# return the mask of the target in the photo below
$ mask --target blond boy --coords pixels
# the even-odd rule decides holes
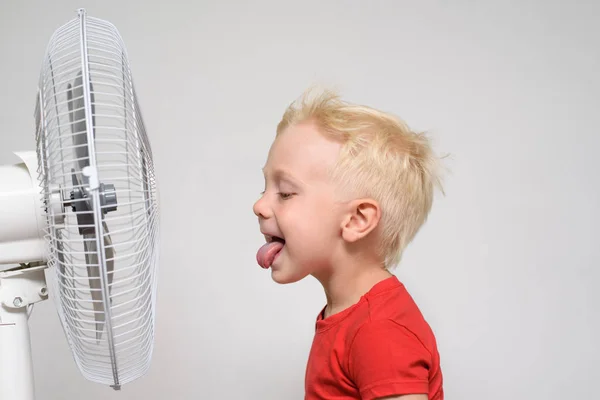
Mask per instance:
[[[264,168],[265,190],[253,208],[267,243],[257,252],[257,262],[264,268],[270,268],[273,280],[279,283],[292,283],[312,274],[322,285],[328,302],[317,317],[315,335],[306,370],[304,399],[364,399],[443,400],[442,375],[436,341],[432,331],[404,286],[390,271],[399,261],[403,251],[425,221],[430,210],[435,189],[438,184],[437,161],[425,136],[413,132],[397,118],[369,107],[349,104],[330,92],[324,91],[313,95],[310,91],[287,109],[279,125]]]

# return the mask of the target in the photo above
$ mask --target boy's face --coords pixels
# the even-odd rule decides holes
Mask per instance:
[[[343,212],[342,206],[335,201],[335,185],[330,182],[328,172],[336,161],[340,148],[340,144],[327,139],[317,131],[316,127],[308,122],[290,127],[276,138],[270,150],[264,170],[266,190],[254,206],[254,212],[259,218],[260,228],[268,243],[274,237],[283,239],[282,244],[274,243],[268,244],[256,254],[258,262],[266,268],[272,267],[272,278],[279,283],[290,283],[300,280],[309,274],[326,273],[342,243],[340,234]]]

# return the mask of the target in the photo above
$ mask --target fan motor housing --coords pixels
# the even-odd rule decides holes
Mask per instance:
[[[7,264],[17,264],[25,262],[47,262],[44,234],[45,222],[43,218],[43,209],[40,199],[41,188],[35,175],[37,170],[37,156],[35,152],[21,152],[16,154],[23,162],[12,165],[0,166],[0,211],[0,265]]]

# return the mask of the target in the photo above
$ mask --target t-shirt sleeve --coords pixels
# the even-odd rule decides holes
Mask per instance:
[[[349,351],[348,367],[350,375],[357,387],[363,400],[370,400],[385,396],[428,393],[429,371],[432,361],[431,354],[414,334],[402,325],[390,320],[370,321],[360,328],[353,341]]]

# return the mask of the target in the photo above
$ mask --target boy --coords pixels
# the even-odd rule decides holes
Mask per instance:
[[[253,208],[267,243],[257,252],[257,262],[264,268],[271,268],[272,279],[280,284],[295,282],[311,274],[323,285],[327,303],[317,318],[315,335],[306,370],[305,399],[364,399],[443,400],[442,375],[435,337],[404,286],[389,270],[398,263],[402,252],[425,221],[431,207],[434,189],[439,183],[436,168],[437,162],[426,138],[413,132],[397,118],[374,109],[343,102],[333,93],[325,92],[312,98],[307,94],[288,108],[277,128],[277,133],[264,168],[265,190]]]

